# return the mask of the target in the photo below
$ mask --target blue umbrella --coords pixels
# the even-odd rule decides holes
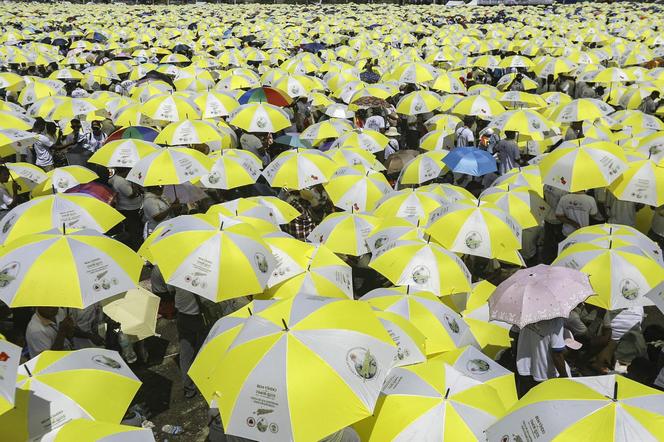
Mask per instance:
[[[288,146],[294,148],[305,148],[307,149],[312,148],[312,144],[307,140],[301,139],[299,133],[292,132],[278,137],[274,140],[275,143]]]
[[[442,159],[449,169],[456,173],[460,173],[475,176],[480,176],[497,171],[497,166],[496,161],[492,155],[484,150],[471,147],[460,147],[454,149]]]

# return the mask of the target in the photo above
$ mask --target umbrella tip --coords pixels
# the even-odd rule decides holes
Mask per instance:
[[[445,399],[449,399],[448,398],[450,392],[450,388],[447,388],[445,395]]]
[[[248,307],[247,309],[250,316],[254,315],[253,314],[251,308]]]
[[[285,319],[282,318],[282,323],[284,327],[283,331],[289,331],[289,328],[285,320]]]

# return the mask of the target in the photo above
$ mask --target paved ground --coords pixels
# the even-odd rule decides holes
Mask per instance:
[[[136,397],[135,403],[144,404],[151,414],[150,420],[155,424],[155,436],[157,441],[176,441],[199,442],[205,441],[208,432],[207,427],[207,418],[208,408],[207,404],[200,395],[192,399],[185,399],[183,394],[181,377],[178,365],[177,352],[177,334],[174,320],[166,320],[162,318],[158,320],[157,331],[162,337],[149,338],[147,343],[152,359],[146,364],[133,364],[132,368],[143,384]],[[182,434],[175,437],[161,432],[161,427],[166,424],[179,425],[186,431]]]

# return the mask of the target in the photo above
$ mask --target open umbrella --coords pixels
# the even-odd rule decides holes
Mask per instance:
[[[465,174],[473,176],[480,176],[497,171],[496,159],[491,154],[484,150],[471,147],[459,147],[454,149],[442,159],[446,166],[453,172]]]
[[[595,293],[587,276],[577,270],[543,265],[539,265],[532,268],[519,270],[498,286],[489,299],[490,318],[516,325],[521,328],[527,325],[543,320],[558,318],[567,318],[570,312],[579,304]]]

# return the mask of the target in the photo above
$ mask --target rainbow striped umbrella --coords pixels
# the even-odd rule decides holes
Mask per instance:
[[[240,96],[239,101],[240,104],[245,104],[254,102],[267,103],[277,106],[284,107],[289,106],[293,102],[292,98],[283,90],[271,87],[258,87],[249,90]]]

